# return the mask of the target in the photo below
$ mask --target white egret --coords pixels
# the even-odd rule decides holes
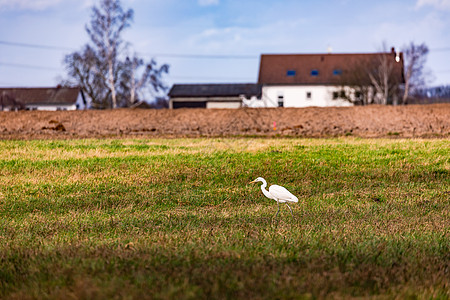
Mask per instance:
[[[264,195],[268,198],[277,201],[278,209],[275,218],[277,217],[280,210],[279,202],[280,203],[286,203],[291,213],[292,217],[294,217],[293,212],[291,208],[288,203],[290,202],[293,203],[297,203],[299,199],[285,188],[281,186],[277,185],[272,185],[270,186],[268,191],[265,189],[267,185],[267,183],[265,179],[261,177],[257,177],[254,181],[250,182],[251,183],[262,182],[261,189]]]

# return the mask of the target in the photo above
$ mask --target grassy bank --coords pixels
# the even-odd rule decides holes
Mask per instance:
[[[450,142],[445,140],[271,139],[163,139],[151,140],[0,141],[0,298],[153,298],[302,298],[386,296],[390,297],[449,298],[450,291]],[[278,222],[271,219],[277,209],[275,201],[264,198],[258,186],[246,184],[260,175],[271,184],[282,184],[301,199],[294,207],[294,221],[284,206]]]

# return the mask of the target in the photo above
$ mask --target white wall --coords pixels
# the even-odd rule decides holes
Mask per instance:
[[[75,109],[76,109],[77,106],[79,110],[81,110],[88,109],[90,105],[88,97],[86,97],[86,102],[87,100],[86,106],[84,103],[81,92],[80,92],[77,97]]]
[[[225,109],[231,108],[229,109],[234,109],[242,107],[241,102],[217,102],[209,101],[211,102],[207,102],[206,108],[211,109]]]
[[[246,98],[246,97],[242,95],[241,98],[243,108],[244,107],[250,107],[254,108],[261,107],[271,107],[274,105],[265,105],[261,98],[257,98],[256,96],[252,96],[251,98]]]
[[[56,105],[58,106],[50,105],[26,105],[26,108],[29,110],[37,110],[48,111],[67,110],[76,110],[76,105],[74,104],[72,105]]]
[[[279,97],[283,96],[284,107],[300,107],[317,106],[321,107],[332,106],[352,106],[352,104],[347,101],[339,99],[333,100],[333,92],[338,92],[341,88],[332,86],[305,86],[263,86],[262,91],[262,100],[253,101],[251,107],[277,107]],[[310,99],[306,96],[310,93]]]

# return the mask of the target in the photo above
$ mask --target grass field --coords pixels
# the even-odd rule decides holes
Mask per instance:
[[[450,292],[450,140],[316,139],[250,139],[171,139],[36,141],[0,141],[0,299],[7,299],[128,299],[211,299],[348,298],[352,297],[449,299]],[[264,197],[258,186],[247,183],[259,176],[264,177],[270,184],[281,184],[299,197],[299,204],[293,205],[295,220],[284,206],[278,221],[272,220],[277,203]]]

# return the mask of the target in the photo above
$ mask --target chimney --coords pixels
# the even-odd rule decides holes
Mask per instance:
[[[395,53],[395,48],[393,46],[391,49],[391,53],[395,54],[396,52]]]

